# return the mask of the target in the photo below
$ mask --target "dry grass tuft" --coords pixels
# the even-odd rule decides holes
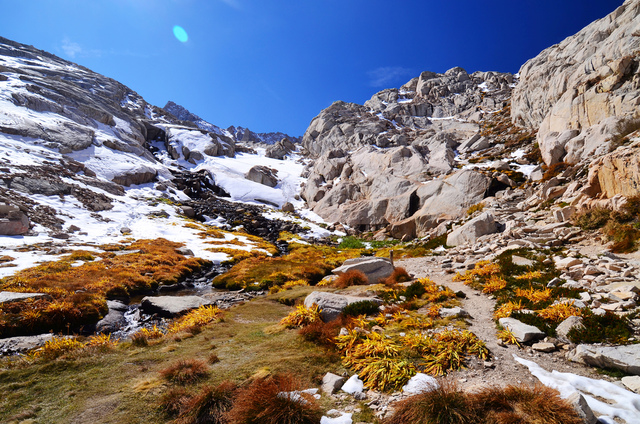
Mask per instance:
[[[440,386],[432,391],[416,395],[399,402],[393,415],[382,422],[386,424],[474,424],[478,423],[489,424],[549,424],[553,423],[578,424],[583,422],[572,407],[562,399],[556,391],[545,386],[521,387],[511,386],[504,388],[484,388],[479,392],[470,394],[462,391],[450,382],[445,380],[440,382]]]
[[[368,285],[369,282],[366,276],[363,272],[356,270],[351,270],[339,275],[337,279],[333,282],[335,287],[343,289],[351,286],[360,285]]]
[[[232,408],[227,415],[229,424],[316,424],[320,421],[322,414],[321,409],[313,397],[300,392],[304,388],[296,378],[288,374],[279,374],[267,379],[256,379],[247,387],[239,391]]]
[[[403,282],[407,282],[411,280],[411,277],[404,267],[396,267],[392,273],[384,282],[385,285],[392,287],[398,284]]]
[[[183,359],[176,362],[164,370],[160,371],[161,376],[167,380],[167,381],[182,385],[191,384],[206,378],[209,374],[209,366],[203,361],[195,359]]]

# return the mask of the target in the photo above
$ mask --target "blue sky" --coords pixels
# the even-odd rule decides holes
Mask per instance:
[[[241,125],[258,132],[279,131],[301,136],[314,116],[337,99],[362,104],[380,89],[398,87],[425,70],[443,72],[454,66],[461,66],[470,72],[491,70],[515,73],[526,60],[622,5],[622,0],[473,0],[56,0],[0,0],[2,15],[1,36],[46,50],[124,83],[151,103],[161,107],[171,99],[218,126]],[[180,42],[173,34],[177,24],[188,33],[188,42]]]

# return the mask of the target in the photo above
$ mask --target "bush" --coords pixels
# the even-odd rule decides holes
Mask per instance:
[[[580,328],[576,327],[571,329],[568,334],[568,338],[574,343],[597,343],[606,342],[618,344],[626,344],[633,333],[629,326],[624,319],[609,311],[605,315],[599,316],[594,314],[590,311],[584,311],[583,322],[584,328]]]
[[[182,422],[186,424],[225,424],[228,422],[225,416],[226,413],[231,410],[237,389],[237,387],[234,383],[226,381],[214,388],[210,386],[205,386],[200,393],[200,394],[190,399],[186,404],[185,412],[181,414]]]
[[[431,391],[412,396],[396,404],[394,414],[382,422],[386,424],[473,424],[477,423],[496,424],[544,424],[548,423],[579,424],[583,422],[571,405],[561,398],[556,390],[540,385],[531,387],[511,386],[504,388],[495,388],[487,387],[475,393],[469,394],[460,390],[451,382],[441,381],[440,386]]]
[[[293,328],[306,326],[313,323],[317,321],[321,321],[319,306],[315,304],[308,308],[303,305],[298,305],[294,311],[289,314],[280,321],[280,325],[282,325],[288,328]]]
[[[384,420],[383,424],[472,424],[484,422],[477,418],[472,401],[464,392],[460,390],[452,383],[443,380],[438,387],[431,391],[412,396],[398,403],[392,416]]]
[[[370,284],[366,276],[363,272],[356,270],[352,270],[344,273],[340,275],[334,282],[334,286],[338,288],[345,288],[350,286],[359,285],[365,285]]]
[[[466,212],[468,214],[466,215],[471,215],[476,212],[480,212],[485,209],[484,208],[485,206],[483,202],[480,202],[468,208]]]
[[[348,305],[342,310],[342,314],[346,317],[350,316],[355,317],[361,315],[371,315],[379,313],[379,307],[377,303],[372,301],[364,300],[352,303]]]
[[[405,268],[401,267],[395,267],[391,275],[386,279],[385,278],[384,284],[388,286],[393,286],[403,282],[411,281],[411,277],[408,273]]]
[[[297,379],[288,374],[279,374],[267,379],[256,379],[247,387],[239,391],[232,408],[226,415],[229,424],[316,424],[320,421],[322,414],[320,407],[312,396],[301,393],[302,385]]]
[[[178,361],[169,367],[161,371],[160,374],[168,381],[182,385],[194,383],[209,376],[209,366],[203,361],[195,359],[186,359]]]
[[[414,281],[402,294],[408,301],[415,298],[419,298],[426,293],[426,289],[423,284],[419,281]]]
[[[337,319],[326,323],[320,320],[314,322],[304,327],[300,328],[299,333],[304,339],[313,343],[333,348],[335,345],[335,338],[339,333],[341,328],[347,326],[347,319],[341,316]]]
[[[365,248],[365,244],[360,240],[352,236],[346,236],[348,237],[344,237],[338,246],[338,248],[343,249],[348,249],[346,248],[355,249],[361,249]]]
[[[607,209],[601,208],[595,208],[583,212],[577,215],[575,219],[576,225],[585,230],[593,230],[601,228],[607,223],[611,215],[611,211]]]

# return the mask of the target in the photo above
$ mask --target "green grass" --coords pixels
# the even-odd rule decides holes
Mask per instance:
[[[270,299],[260,298],[227,311],[223,322],[206,326],[197,336],[183,335],[179,339],[167,338],[148,347],[135,347],[128,343],[121,343],[113,353],[25,364],[10,365],[6,360],[0,363],[0,384],[4,395],[0,399],[0,422],[11,422],[14,417],[34,416],[35,422],[58,423],[81,422],[108,423],[154,423],[167,421],[158,407],[161,397],[172,386],[161,378],[160,371],[183,358],[206,361],[214,351],[221,361],[210,365],[210,375],[200,383],[214,386],[225,380],[241,383],[258,372],[267,370],[271,373],[289,372],[319,384],[323,375],[328,371],[339,372],[341,366],[331,356],[299,336],[295,330],[283,330],[277,323],[290,312],[291,308]]]

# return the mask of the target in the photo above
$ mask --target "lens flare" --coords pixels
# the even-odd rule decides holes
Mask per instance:
[[[188,35],[186,31],[180,26],[177,25],[173,27],[173,32],[175,36],[179,41],[184,43],[188,41]]]

